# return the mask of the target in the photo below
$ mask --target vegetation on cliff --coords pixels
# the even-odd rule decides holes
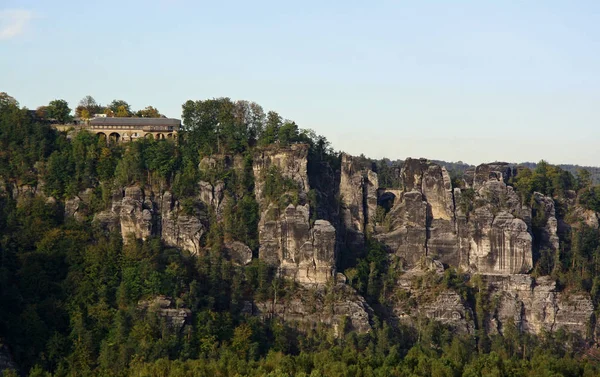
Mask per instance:
[[[107,145],[84,131],[68,139],[9,98],[0,97],[0,344],[7,344],[22,373],[34,376],[155,375],[164,376],[476,376],[599,375],[598,357],[582,340],[562,332],[535,337],[507,328],[503,336],[485,333],[481,313],[493,306],[477,283],[452,269],[419,284],[457,291],[475,306],[479,333],[461,336],[435,321],[420,317],[416,328],[393,325],[384,311],[401,268],[380,242],[368,237],[363,255],[344,271],[351,285],[377,310],[370,333],[359,334],[346,325],[334,330],[325,326],[302,328],[276,318],[253,317],[252,302],[281,300],[295,290],[294,283],[278,278],[274,269],[256,258],[246,266],[238,266],[222,254],[225,243],[238,240],[257,252],[259,212],[252,169],[254,154],[262,148],[280,148],[295,142],[308,144],[308,176],[320,190],[307,193],[312,215],[333,213],[336,205],[319,184],[323,172],[339,170],[340,160],[325,138],[303,129],[273,112],[266,113],[255,103],[217,99],[187,102],[182,106],[185,129],[177,142],[144,140],[124,145]],[[114,187],[134,185],[151,188],[168,188],[192,214],[200,180],[224,186],[225,203],[221,214],[210,208],[211,226],[203,241],[203,253],[194,255],[166,246],[156,237],[124,243],[119,232],[109,232],[93,225],[89,218],[81,223],[65,216],[64,201],[87,190],[90,196],[88,213],[93,214],[109,208]],[[561,249],[555,256],[539,251],[536,268],[540,274],[555,274],[563,286],[590,292],[596,304],[600,297],[600,235],[595,228],[582,224],[561,235]],[[541,163],[532,171],[524,168],[511,183],[522,197],[531,202],[535,191],[555,197],[566,209],[570,191],[578,192],[577,200],[584,207],[598,212],[599,191],[583,173],[576,177],[554,166]],[[265,197],[271,201],[293,202],[300,199],[284,195],[295,186],[274,168],[265,173]],[[399,164],[363,159],[378,172],[382,185],[391,188],[400,187]],[[144,307],[143,302],[164,296],[172,299],[172,308]],[[126,104],[115,100],[110,110],[131,113]],[[170,318],[179,308],[182,321],[179,325]],[[96,111],[90,100],[79,111]],[[468,195],[463,206],[473,209]]]

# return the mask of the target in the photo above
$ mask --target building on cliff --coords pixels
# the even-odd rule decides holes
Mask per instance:
[[[179,119],[167,118],[150,118],[128,117],[96,117],[84,122],[76,122],[72,124],[56,124],[52,126],[60,131],[67,131],[73,129],[77,131],[84,129],[110,141],[117,142],[127,142],[142,138],[153,138],[158,140],[175,138],[181,127],[181,122]]]

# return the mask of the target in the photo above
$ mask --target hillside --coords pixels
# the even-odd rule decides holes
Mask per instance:
[[[471,165],[408,158],[403,161],[376,160],[335,152],[327,139],[253,103],[222,98],[183,103],[184,130],[173,140],[142,139],[127,143],[112,142],[87,132],[59,132],[33,114],[7,98],[0,101],[0,368],[6,376],[19,372],[33,376],[241,376],[473,376],[600,375],[597,350],[600,328],[596,318],[600,297],[600,187],[594,185],[589,175],[540,162],[535,167],[498,163]]]

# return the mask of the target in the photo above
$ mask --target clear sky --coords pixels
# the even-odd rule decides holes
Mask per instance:
[[[475,163],[494,161],[540,161],[600,166],[600,1],[479,1],[215,1],[153,0],[90,1],[0,0],[0,91],[6,91],[26,107],[34,108],[61,97],[74,106],[88,93],[104,105],[115,99],[125,99],[135,110],[152,104],[169,117],[181,117],[181,104],[187,100],[226,96],[255,102],[327,137],[336,149],[377,158],[421,157]]]

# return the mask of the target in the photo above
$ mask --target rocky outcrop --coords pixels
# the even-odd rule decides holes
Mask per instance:
[[[389,230],[381,226],[376,227],[374,237],[379,241],[385,244],[392,253],[402,258],[403,264],[405,268],[410,268],[416,265],[421,258],[427,256],[427,229],[428,209],[427,202],[423,200],[422,194],[418,191],[410,191],[403,194],[396,202],[388,215],[390,218]]]
[[[594,325],[594,309],[592,301],[587,293],[578,293],[558,292],[556,282],[549,277],[542,277],[534,279],[529,275],[511,275],[503,277],[488,277],[489,297],[497,303],[495,309],[488,319],[489,331],[502,333],[508,324],[513,324],[521,331],[538,334],[544,331],[549,332],[554,332],[562,329],[569,333],[576,333],[585,338],[590,338],[592,334],[591,330]]]
[[[339,191],[340,208],[339,213],[340,219],[339,238],[345,252],[341,260],[342,265],[353,265],[359,257],[363,257],[365,242],[365,233],[374,231],[375,223],[374,219],[378,202],[378,178],[376,173],[365,167],[360,160],[342,152]]]
[[[449,174],[444,168],[425,159],[406,159],[400,172],[404,189],[396,191],[378,187],[377,175],[363,166],[353,157],[342,154],[340,188],[341,214],[346,249],[359,248],[364,244],[365,233],[371,232],[375,238],[386,245],[390,252],[400,257],[406,270],[412,268],[424,257],[434,258],[447,265],[482,274],[508,274],[528,272],[533,266],[532,254],[531,209],[522,204],[519,197],[506,182],[516,174],[516,170],[505,163],[482,164],[468,173],[466,179],[466,189],[453,188]],[[553,207],[549,207],[546,221],[549,244],[557,245],[556,218],[552,216]],[[383,221],[375,222],[374,216],[378,205],[387,212]]]
[[[174,302],[170,297],[162,296],[158,296],[151,300],[143,301],[138,302],[138,309],[146,313],[156,313],[159,317],[164,319],[169,327],[177,332],[181,330],[186,324],[188,324],[192,317],[192,313],[190,309],[184,308],[176,308]]]
[[[458,252],[458,245],[455,222],[454,201],[450,177],[445,169],[424,159],[408,159],[404,163],[401,173],[404,188],[399,197],[395,199],[392,207],[388,214],[388,226],[379,226],[375,228],[375,238],[387,245],[392,252],[402,258],[406,268],[413,268],[419,260],[426,256],[433,256],[445,263],[452,265],[460,265],[461,261]],[[383,195],[387,192],[378,191]]]
[[[335,229],[327,220],[316,220],[312,228],[309,221],[310,210],[308,204],[295,206],[291,203],[280,215],[270,219],[267,215],[262,216],[259,225],[259,234],[260,244],[259,257],[269,263],[278,267],[279,273],[283,276],[289,277],[302,284],[314,284],[325,283],[333,277],[335,270],[335,244],[336,240]]]
[[[90,206],[94,189],[88,188],[72,198],[65,200],[64,211],[65,217],[71,217],[80,222],[83,222],[90,215],[89,206]]]
[[[224,184],[221,180],[214,185],[208,182],[204,181],[199,181],[199,197],[201,201],[205,203],[208,207],[213,209],[219,219],[221,215],[224,202],[224,194],[225,188]]]
[[[270,264],[278,267],[279,274],[293,279],[302,284],[321,284],[331,280],[335,273],[336,230],[328,220],[311,220],[310,206],[307,202],[308,183],[307,166],[308,145],[296,144],[289,147],[262,150],[254,157],[255,193],[260,208],[259,235],[259,257]],[[282,177],[295,183],[296,188],[288,190],[298,198],[299,204],[289,204],[284,208],[280,208],[281,203],[272,201],[263,194],[267,183],[266,175],[271,174],[272,168],[276,170]]]
[[[470,189],[472,198],[467,197],[467,192],[455,191],[455,200],[459,209],[457,213],[457,231],[459,235],[459,243],[461,259],[468,270],[482,274],[515,274],[528,272],[533,266],[532,239],[530,230],[531,210],[522,204],[519,197],[505,181],[510,174],[505,170],[495,171],[496,167],[505,168],[505,164],[486,164],[476,167],[473,185],[474,189]]]
[[[433,302],[423,304],[419,311],[428,318],[440,322],[453,328],[456,332],[464,334],[472,334],[474,330],[472,311],[465,303],[458,293],[449,290],[440,293]]]
[[[455,332],[463,334],[473,334],[475,329],[473,312],[467,300],[454,290],[438,286],[444,272],[444,267],[440,262],[429,258],[423,258],[418,265],[405,273],[398,279],[396,290],[388,299],[391,304],[391,318],[395,321],[415,327],[419,325],[420,318],[426,318],[437,321],[452,328]]]
[[[328,288],[320,287],[313,289],[300,288],[294,291],[293,296],[275,301],[269,301],[255,302],[254,307],[255,314],[263,318],[279,318],[291,324],[295,323],[300,330],[305,330],[316,327],[321,324],[331,327],[337,336],[343,336],[343,331],[353,330],[359,333],[365,333],[371,330],[370,320],[373,312],[362,296],[358,295],[355,290],[341,282]]]
[[[208,217],[203,203],[198,200],[189,202],[185,208],[179,201],[175,200],[170,192],[166,191],[160,195],[155,195],[151,192],[147,193],[138,186],[131,186],[121,190],[117,190],[113,193],[111,209],[96,214],[93,221],[101,227],[109,231],[120,230],[125,244],[132,238],[144,240],[153,235],[159,235],[166,245],[180,248],[194,254],[201,251],[201,240],[208,228]]]
[[[493,162],[495,163],[480,164],[472,170],[465,172],[465,181],[468,188],[472,188],[477,191],[488,182],[495,181],[507,183],[511,177],[517,176],[517,169],[504,162]]]
[[[161,203],[161,235],[164,242],[168,245],[183,249],[195,254],[199,253],[201,249],[200,240],[207,230],[207,226],[208,222],[207,217],[202,208],[195,207],[188,210],[188,213],[184,213],[183,209],[179,202],[174,200],[170,192],[164,192]]]
[[[255,197],[260,204],[264,198],[265,174],[271,169],[276,169],[282,176],[295,182],[300,192],[305,193],[309,191],[308,174],[307,166],[308,164],[308,144],[293,144],[286,147],[280,147],[277,145],[262,149],[254,155],[253,165],[253,169],[255,180]]]
[[[124,196],[120,205],[119,217],[120,219],[121,233],[123,237],[124,243],[127,243],[130,236],[132,236],[136,239],[140,239],[145,240],[152,235],[154,206],[150,198],[146,198],[142,189],[138,186],[131,186],[124,189]]]
[[[559,249],[558,224],[555,208],[555,204],[553,199],[535,191],[533,195],[534,205],[532,216],[532,221],[537,238],[536,242],[539,248],[543,248],[555,251]]]
[[[224,249],[227,258],[237,265],[243,266],[249,264],[252,260],[253,254],[251,249],[246,245],[241,242],[237,241],[233,241],[225,244]]]

